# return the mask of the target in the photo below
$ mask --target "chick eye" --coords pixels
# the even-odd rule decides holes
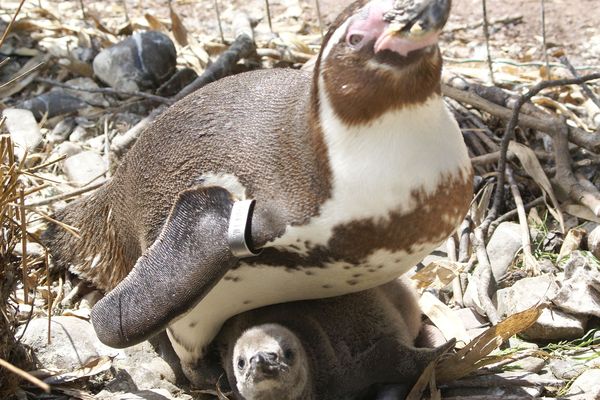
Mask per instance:
[[[292,360],[294,358],[294,354],[293,350],[289,349],[284,352],[284,357],[288,360]]]
[[[364,38],[364,35],[358,34],[350,34],[347,39],[347,43],[352,46],[356,46],[362,42]]]
[[[245,360],[244,359],[240,357],[241,358],[238,358],[237,366],[240,370],[244,368],[245,364]]]

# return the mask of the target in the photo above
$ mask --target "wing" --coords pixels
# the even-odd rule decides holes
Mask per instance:
[[[220,187],[196,187],[180,193],[157,239],[142,255],[126,278],[95,305],[92,311],[92,322],[100,340],[107,345],[119,348],[133,345],[147,339],[165,328],[173,319],[189,310],[200,301],[238,260],[231,250],[228,241],[229,220],[234,204],[233,196],[225,189]],[[254,223],[253,229],[261,224]]]

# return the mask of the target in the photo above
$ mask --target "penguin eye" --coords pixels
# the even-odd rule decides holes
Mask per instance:
[[[294,357],[294,353],[293,350],[289,349],[287,349],[284,353],[284,357],[288,360],[292,361]]]
[[[238,359],[237,366],[240,370],[244,368],[245,364],[245,360],[241,357],[239,358]]]
[[[363,40],[364,39],[364,35],[363,35],[355,33],[354,34],[350,34],[347,38],[347,43],[351,46],[356,46],[360,44]]]

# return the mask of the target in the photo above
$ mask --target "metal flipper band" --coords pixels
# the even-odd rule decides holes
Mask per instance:
[[[261,251],[255,252],[249,248],[247,241],[247,237],[249,234],[249,227],[255,200],[236,201],[233,205],[229,222],[228,235],[228,242],[233,255],[238,258],[245,258],[259,255]]]

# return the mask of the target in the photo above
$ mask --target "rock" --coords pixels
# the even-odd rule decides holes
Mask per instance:
[[[74,142],[81,142],[92,137],[92,133],[88,131],[83,127],[79,125],[75,127],[75,128],[69,136],[69,141]]]
[[[511,370],[516,369],[536,374],[542,370],[546,366],[546,361],[540,358],[536,357],[527,357],[520,360],[514,362],[507,365],[507,368],[510,368]]]
[[[574,379],[578,376],[587,368],[584,364],[575,362],[571,360],[567,359],[553,359],[549,362],[549,366],[552,373],[556,378],[569,381]]]
[[[587,241],[587,246],[588,248],[596,258],[600,260],[600,226],[598,226],[592,230],[588,236]]]
[[[162,83],[169,79],[175,71],[176,63],[176,50],[171,40],[165,35],[159,32],[150,31],[148,32],[138,33],[104,50],[97,55],[93,62],[94,73],[104,82],[115,89],[123,91],[136,91],[158,87]]]
[[[88,106],[88,104],[79,98],[69,94],[64,89],[58,88],[23,102],[21,106],[31,111],[34,115],[36,119],[41,120],[45,115],[48,118],[52,118],[56,116],[72,113]]]
[[[15,146],[15,154],[20,160],[26,152],[30,153],[38,148],[42,142],[42,136],[41,131],[32,112],[25,109],[8,108],[3,111],[3,116],[6,118],[5,125]]]
[[[100,135],[95,137],[91,138],[86,141],[86,145],[90,147],[92,149],[98,152],[102,152],[105,148],[105,137],[104,135]]]
[[[104,390],[97,394],[94,398],[100,400],[171,400],[175,399],[167,390],[161,389],[153,389],[149,390],[138,391],[134,393],[123,393],[125,392],[115,393],[111,392],[108,390]]]
[[[587,396],[580,398],[591,399],[600,399],[600,369],[588,369],[579,376],[575,380],[567,393],[569,395],[578,395]]]
[[[83,186],[102,179],[102,175],[108,170],[102,157],[96,153],[91,151],[84,151],[67,158],[63,163],[63,170],[71,183],[76,186]]]
[[[580,248],[581,244],[586,233],[585,229],[578,228],[574,228],[569,231],[562,244],[559,252],[558,261],[560,261],[568,256],[572,253]]]
[[[520,226],[516,223],[510,222],[504,222],[497,227],[492,236],[487,246],[488,254],[492,268],[493,275],[497,283],[507,272],[509,267],[522,246]]]
[[[22,342],[32,348],[42,368],[56,369],[64,371],[69,371],[79,368],[91,359],[101,356],[114,356],[118,354],[118,350],[107,347],[98,340],[91,324],[79,318],[62,316],[52,317],[51,332],[51,344],[48,344],[47,336],[48,322],[47,318],[36,318],[31,320],[24,334]],[[18,338],[26,326],[21,326],[16,334]]]
[[[170,97],[175,95],[180,92],[183,88],[194,81],[198,76],[198,75],[193,69],[189,68],[184,68],[179,70],[166,82],[157,90],[156,94],[160,96],[166,97]]]
[[[34,242],[28,241],[26,244],[26,249],[28,257],[37,257],[35,258],[43,257],[45,254],[44,247],[39,244]],[[14,250],[15,254],[16,254],[22,257],[23,253],[22,249],[22,242],[18,242],[15,246]]]
[[[462,309],[453,310],[453,312],[462,322],[466,330],[477,329],[483,327],[490,323],[487,321],[473,309],[467,307]]]
[[[67,142],[60,143],[53,151],[54,154],[58,156],[62,156],[64,155],[68,157],[70,157],[83,151],[83,149],[78,145],[72,142],[66,141]]]
[[[545,303],[549,298],[553,298],[558,291],[558,286],[551,275],[541,275],[541,276],[519,280],[511,287],[499,290],[496,294],[495,300],[500,317],[506,317],[530,308],[541,302]],[[560,310],[546,308],[533,326],[523,332],[523,336],[532,340],[548,340],[577,338],[584,334],[586,317],[570,315]]]
[[[586,256],[584,252],[577,251],[572,253],[568,261],[564,267],[564,273],[565,279],[559,292],[552,300],[555,305],[566,311],[571,313],[582,314],[600,317],[600,265],[590,257]]]
[[[108,107],[110,104],[104,97],[102,93],[95,93],[88,91],[82,91],[76,90],[66,89],[66,92],[71,95],[80,99],[90,105],[101,107]],[[78,88],[83,89],[99,89],[99,87],[95,81],[90,78],[81,77],[83,78],[76,78],[65,82],[65,84]]]
[[[65,118],[58,122],[51,132],[47,137],[48,142],[55,144],[64,142],[69,136],[73,130],[75,126],[75,122],[73,118]]]

